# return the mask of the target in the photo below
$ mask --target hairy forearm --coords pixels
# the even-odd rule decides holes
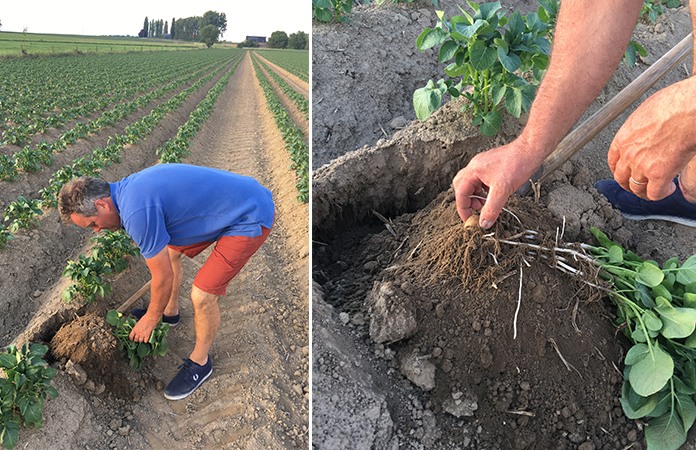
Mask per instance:
[[[153,274],[151,289],[151,298],[147,313],[153,314],[157,317],[160,317],[163,313],[171,295],[173,283],[173,277],[169,277],[160,275]]]
[[[642,0],[619,0],[607,2],[599,2],[584,0],[565,0],[562,5],[558,21],[550,65],[534,101],[526,127],[521,136],[529,152],[537,159],[549,155],[594,99],[607,82],[620,62],[628,44],[642,4]]]

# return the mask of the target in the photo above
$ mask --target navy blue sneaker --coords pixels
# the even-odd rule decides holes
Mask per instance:
[[[179,324],[180,318],[180,314],[174,316],[170,316],[162,315],[162,322],[169,324],[170,328]],[[139,308],[131,309],[130,313],[139,320],[139,319],[143,317],[147,311],[147,309]]]
[[[183,359],[184,363],[179,366],[180,371],[173,379],[165,389],[164,394],[165,398],[172,400],[179,400],[185,398],[196,390],[212,373],[212,361],[209,355],[208,360],[203,367],[189,359]]]
[[[651,201],[645,200],[625,190],[615,180],[601,180],[595,183],[594,187],[607,198],[614,208],[618,208],[624,217],[634,220],[656,219],[668,221],[696,228],[696,205],[687,201],[684,197],[679,186],[678,177],[673,180],[676,185],[675,193],[659,201]]]

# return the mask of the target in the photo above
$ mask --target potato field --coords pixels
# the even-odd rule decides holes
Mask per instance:
[[[255,52],[221,49],[123,53],[0,61],[0,206],[4,212],[0,226],[0,343],[4,346],[29,344],[31,365],[41,367],[41,358],[47,362],[44,379],[53,378],[40,397],[12,407],[11,391],[29,397],[20,375],[1,379],[0,436],[5,447],[66,449],[83,448],[291,448],[308,446],[308,137],[308,52]],[[206,166],[254,177],[273,193],[277,220],[271,236],[219,298],[222,321],[211,351],[213,374],[194,394],[179,402],[166,401],[161,391],[176,373],[182,358],[187,358],[195,340],[190,292],[194,277],[211,250],[185,262],[181,298],[181,324],[167,332],[168,350],[165,356],[146,356],[139,371],[118,348],[106,312],[119,307],[150,280],[149,269],[127,236],[121,233],[99,233],[62,223],[55,205],[61,185],[78,176],[94,176],[113,182],[153,165],[174,162]],[[134,306],[146,308],[150,294],[145,294]],[[0,363],[8,373],[10,364],[5,358]]]

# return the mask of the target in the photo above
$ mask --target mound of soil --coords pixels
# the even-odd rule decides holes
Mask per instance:
[[[55,358],[66,364],[67,371],[72,373],[77,384],[88,385],[84,388],[98,394],[107,389],[112,393],[118,396],[131,396],[131,391],[126,370],[130,370],[128,364],[118,346],[117,340],[111,332],[112,327],[106,322],[102,316],[94,313],[89,313],[70,322],[63,324],[51,341],[51,351]],[[84,377],[79,369],[85,370]]]
[[[411,393],[416,401],[394,418],[404,436],[424,438],[428,431],[424,417],[431,417],[439,432],[425,440],[431,449],[448,442],[476,448],[544,449],[624,448],[628,443],[640,449],[641,430],[637,424],[626,420],[618,402],[622,377],[618,370],[625,350],[611,322],[612,312],[587,285],[513,246],[489,238],[512,238],[524,229],[538,232],[538,243],[550,237],[553,244],[557,229],[563,227],[544,206],[524,198],[511,202],[493,232],[484,234],[478,226],[466,228],[457,215],[452,191],[448,191],[416,214],[406,214],[387,222],[390,229],[367,235],[342,235],[317,253],[330,281],[324,285],[328,298],[370,343],[370,349],[391,368],[395,383],[403,376],[419,388]]]

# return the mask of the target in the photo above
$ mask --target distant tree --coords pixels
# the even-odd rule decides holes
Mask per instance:
[[[255,48],[259,47],[259,43],[250,39],[248,39],[238,44],[237,47],[240,48],[248,47],[249,48]]]
[[[270,48],[281,48],[279,49],[287,48],[288,40],[288,35],[283,31],[274,31],[271,35],[266,45]]]
[[[155,31],[156,33],[155,26],[155,21],[153,18],[150,22],[150,26],[148,34],[148,37],[155,37]]]
[[[226,17],[225,13],[219,13],[215,11],[207,11],[199,21],[199,28],[202,30],[205,26],[209,25],[213,25],[217,27],[219,31],[220,37],[226,31],[227,23]]]
[[[175,27],[175,18],[172,19],[171,28],[171,38],[174,39],[176,38]]]
[[[200,41],[206,44],[208,48],[212,47],[214,43],[218,42],[218,40],[220,33],[219,29],[214,25],[210,24],[205,26],[200,29]]]
[[[197,41],[200,28],[198,26],[200,18],[202,17],[196,16],[190,17],[177,20],[176,33],[177,39],[188,41]]]
[[[144,36],[141,37],[148,37],[149,29],[149,22],[147,17],[146,15],[143,27]]]
[[[296,49],[301,50],[308,49],[308,44],[309,42],[307,33],[300,31],[299,32],[290,34],[287,44],[287,48]]]
[[[169,34],[168,27],[168,23],[166,20],[164,24],[164,30],[163,32],[166,36],[166,34]]]

